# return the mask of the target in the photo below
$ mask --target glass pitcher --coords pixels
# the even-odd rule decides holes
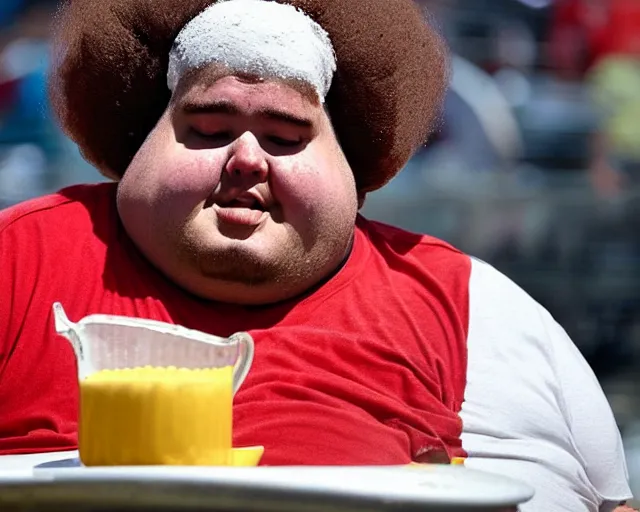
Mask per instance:
[[[81,461],[86,465],[255,465],[262,453],[260,446],[239,451],[232,448],[232,398],[247,376],[253,360],[254,344],[249,333],[236,333],[227,339],[159,321],[108,315],[90,315],[75,323],[70,321],[60,303],[55,303],[53,307],[56,332],[68,339],[76,355],[80,388],[79,448]]]

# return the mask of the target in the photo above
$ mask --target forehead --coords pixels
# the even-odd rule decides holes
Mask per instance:
[[[323,106],[318,100],[313,88],[303,83],[227,73],[214,69],[204,69],[185,78],[174,95],[173,101],[182,104],[205,104],[215,102],[225,102],[235,105],[239,110],[250,113],[252,109],[269,108],[282,108],[291,109],[309,116],[314,116],[324,112]]]

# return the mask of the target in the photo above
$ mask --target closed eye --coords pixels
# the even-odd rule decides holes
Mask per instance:
[[[231,133],[226,131],[222,131],[210,133],[205,133],[198,130],[192,127],[190,130],[193,134],[199,138],[212,142],[223,145],[230,143],[232,139]]]
[[[290,148],[295,147],[301,144],[303,142],[299,139],[294,140],[290,139],[285,139],[280,137],[274,136],[268,136],[267,139],[274,144],[282,147],[286,147]]]

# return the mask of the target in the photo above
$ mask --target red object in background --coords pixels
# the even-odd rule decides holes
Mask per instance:
[[[14,79],[12,80],[0,81],[0,112],[8,110],[16,102],[19,80],[20,79]]]
[[[558,0],[554,5],[550,36],[550,55],[552,66],[561,73],[576,77],[581,75],[601,59],[612,54],[635,55],[640,56],[640,0]]]

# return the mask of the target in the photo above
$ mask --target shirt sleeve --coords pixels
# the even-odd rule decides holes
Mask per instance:
[[[468,454],[467,466],[513,477],[528,483],[536,490],[534,499],[520,507],[522,512],[589,512],[610,511],[619,503],[631,497],[622,442],[612,411],[595,376],[577,348],[551,315],[504,275],[485,263],[473,259],[469,288],[469,316],[467,385],[461,415],[463,422],[462,444]]]

